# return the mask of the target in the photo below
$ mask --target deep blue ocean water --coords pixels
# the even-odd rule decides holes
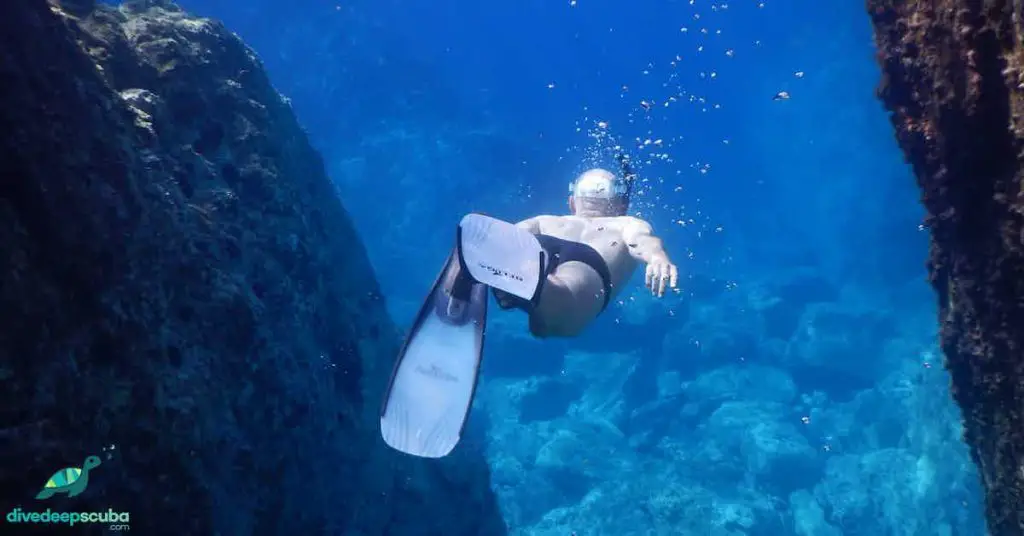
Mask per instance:
[[[637,162],[642,183],[631,212],[649,219],[682,273],[680,291],[657,301],[644,291],[640,276],[585,334],[574,340],[533,340],[517,314],[491,312],[482,382],[469,424],[473,436],[458,448],[484,451],[510,533],[518,535],[983,535],[977,478],[960,438],[959,414],[952,403],[936,340],[936,300],[926,281],[927,237],[914,181],[896,146],[885,112],[873,96],[879,75],[862,0],[755,0],[526,0],[511,2],[181,0],[183,8],[221,20],[255,49],[322,155],[367,248],[396,322],[406,328],[452,246],[459,217],[473,210],[512,220],[566,211],[566,186],[576,173],[593,166],[615,167],[611,156],[619,146]]]

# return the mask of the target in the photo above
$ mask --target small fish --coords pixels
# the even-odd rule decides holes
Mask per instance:
[[[640,105],[645,111],[649,111],[651,107],[651,104],[645,100],[640,101]]]
[[[774,95],[772,99],[773,101],[786,100],[790,99],[790,94],[786,91],[780,91],[775,95]]]

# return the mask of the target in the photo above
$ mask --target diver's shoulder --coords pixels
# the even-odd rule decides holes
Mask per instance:
[[[618,216],[611,218],[617,226],[621,227],[634,226],[649,226],[649,224],[646,220],[633,216],[626,215],[622,216]]]
[[[540,215],[536,217],[537,220],[547,222],[564,224],[574,222],[586,222],[591,220],[594,218],[591,218],[573,215],[549,215]]]

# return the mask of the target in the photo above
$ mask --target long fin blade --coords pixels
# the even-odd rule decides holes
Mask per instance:
[[[382,437],[390,447],[410,455],[438,459],[450,453],[460,440],[474,395],[482,353],[486,314],[486,288],[475,283],[468,302],[458,302],[460,321],[452,321],[444,316],[454,311],[445,291],[445,273],[455,261],[451,258],[422,309],[399,357],[383,407],[380,421]]]

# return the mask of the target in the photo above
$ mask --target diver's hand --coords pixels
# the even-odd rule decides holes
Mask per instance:
[[[649,263],[647,264],[645,278],[645,285],[655,296],[662,297],[667,287],[676,288],[678,275],[677,267],[669,261],[668,257],[658,256],[650,259]]]

